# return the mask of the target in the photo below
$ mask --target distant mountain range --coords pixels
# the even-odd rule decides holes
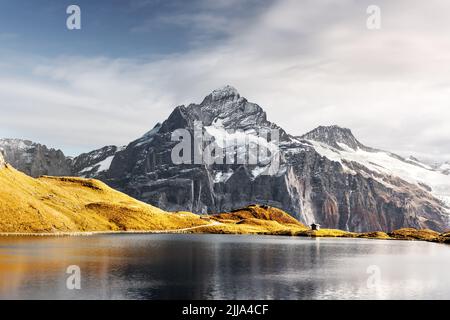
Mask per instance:
[[[304,223],[319,223],[326,227],[358,232],[378,230],[390,231],[404,227],[429,228],[439,231],[449,229],[450,200],[450,163],[430,166],[414,158],[407,159],[392,153],[365,146],[355,138],[350,130],[336,126],[319,127],[302,136],[294,136],[268,120],[266,114],[262,108],[240,96],[236,89],[228,86],[211,92],[202,103],[176,107],[168,118],[141,137],[123,147],[109,146],[72,158],[65,157],[61,151],[48,148],[36,143],[14,139],[1,139],[0,144],[7,161],[17,168],[32,176],[47,175],[73,175],[98,178],[114,188],[140,200],[168,211],[186,210],[201,214],[223,212],[244,207],[253,203],[266,204],[285,210]],[[197,122],[203,123],[202,132],[211,135],[214,147],[220,147],[220,141],[237,140],[237,154],[245,147],[239,143],[241,137],[235,132],[244,132],[245,139],[252,139],[263,131],[275,130],[279,132],[279,147],[280,162],[273,174],[267,175],[268,164],[255,163],[251,164],[174,164],[170,154],[178,141],[172,141],[172,134],[182,128],[194,136]]]
[[[43,175],[59,176],[70,175],[72,172],[71,162],[70,158],[67,158],[62,151],[53,149],[41,144],[26,140],[14,139],[0,139],[0,149],[4,154],[5,158],[8,162],[19,170],[31,176],[36,177]]]

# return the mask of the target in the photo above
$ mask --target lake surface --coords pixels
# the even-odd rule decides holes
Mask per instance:
[[[0,299],[291,299],[450,299],[450,245],[420,242],[355,239],[313,239],[290,237],[219,235],[131,235],[124,234],[81,237],[0,237]],[[78,265],[81,271],[81,290],[68,290],[66,282],[71,275],[66,273],[69,265]]]

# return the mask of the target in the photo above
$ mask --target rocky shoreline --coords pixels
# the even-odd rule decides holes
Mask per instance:
[[[214,231],[205,232],[200,229],[207,226],[201,226],[193,230],[160,230],[156,231],[142,230],[114,231],[75,232],[34,233],[0,233],[0,237],[80,237],[101,235],[134,234],[217,234],[240,235],[261,235],[301,237],[320,238],[355,238],[366,239],[389,240],[424,241],[439,243],[450,244],[450,232],[440,234],[440,233],[427,229],[421,230],[410,228],[399,229],[389,233],[381,232],[356,233],[333,229],[323,229],[318,231],[310,230],[292,231],[294,230],[281,230],[269,232],[265,231],[244,233],[238,232],[233,233],[218,229]]]
[[[355,238],[377,239],[384,240],[398,240],[425,241],[443,243],[450,244],[450,232],[440,233],[432,230],[426,229],[403,228],[387,233],[378,231],[374,232],[361,233],[345,232],[347,231],[325,229],[317,231],[308,230],[294,235],[299,236],[322,237],[332,237]]]

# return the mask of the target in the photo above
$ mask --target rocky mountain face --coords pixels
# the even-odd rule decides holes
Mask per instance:
[[[281,177],[273,177],[274,181],[265,187],[261,185],[258,191],[246,190],[255,186],[254,181],[258,174],[253,170],[260,167],[256,165],[219,164],[212,165],[188,163],[174,164],[171,158],[171,152],[178,142],[171,139],[173,132],[178,129],[186,129],[194,138],[196,122],[201,122],[201,134],[212,136],[216,135],[238,140],[241,136],[238,131],[258,131],[280,129],[280,139],[288,140],[288,135],[280,128],[268,121],[265,112],[257,105],[249,102],[240,96],[234,88],[226,87],[209,94],[201,104],[192,104],[188,106],[180,106],[175,109],[166,121],[158,125],[142,137],[132,142],[122,151],[117,153],[112,162],[106,181],[113,186],[137,198],[169,210],[188,210],[198,213],[216,212],[234,209],[256,202],[270,201],[273,189],[277,189],[277,181]],[[236,148],[238,154],[244,148],[239,144]],[[236,154],[232,162],[237,162]]]
[[[331,224],[349,230],[357,231],[373,229],[391,230],[398,226],[407,226],[419,228],[429,228],[437,230],[444,230],[449,228],[450,179],[435,170],[429,169],[425,165],[412,162],[392,153],[365,147],[358,142],[358,148],[354,149],[354,145],[337,142],[339,149],[318,140],[300,140],[301,143],[309,143],[315,151],[309,154],[317,153],[320,157],[319,172],[315,171],[313,179],[304,178],[311,181],[313,193],[312,199],[314,216],[327,225]],[[330,160],[335,169],[329,170]]]
[[[291,136],[275,124],[270,122],[262,108],[240,96],[234,88],[226,87],[209,94],[202,103],[177,107],[167,119],[142,137],[132,142],[123,150],[116,153],[110,167],[103,179],[112,186],[134,197],[169,211],[187,210],[199,213],[211,213],[231,210],[254,203],[267,204],[281,208],[307,224],[315,222],[327,227],[354,231],[391,230],[403,227],[429,228],[440,230],[448,228],[450,179],[442,174],[414,163],[394,154],[366,147],[355,138],[350,130],[335,126],[318,128],[300,137]],[[229,164],[190,163],[174,164],[170,153],[179,142],[172,140],[172,134],[178,129],[185,129],[195,138],[195,126],[199,121],[202,125],[201,133],[211,136],[215,147],[223,146],[223,141],[236,141],[234,162]],[[274,129],[279,131],[279,164],[274,172],[267,174],[268,164],[239,163],[238,158],[247,149],[240,141],[242,131],[246,138],[251,140],[261,132]],[[225,154],[231,151],[223,148]]]
[[[88,178],[101,178],[109,168],[111,164],[112,160],[114,156],[121,148],[114,146],[107,146],[100,149],[79,155],[71,160],[71,170],[73,175]]]
[[[277,207],[288,212],[305,224],[318,223],[325,227],[360,232],[379,230],[390,231],[404,227],[427,228],[442,231],[449,228],[450,198],[450,176],[415,159],[405,159],[392,153],[367,147],[357,140],[350,130],[336,126],[320,127],[302,136],[292,136],[267,119],[267,115],[261,107],[246,100],[234,88],[227,86],[211,93],[201,103],[176,107],[167,119],[142,136],[123,148],[106,147],[70,160],[71,172],[76,175],[99,178],[111,186],[138,199],[168,211],[186,210],[202,214],[229,211],[255,203]],[[255,162],[254,145],[262,146],[263,154],[259,152]],[[189,147],[179,151],[178,146],[185,143]],[[211,158],[223,158],[226,160],[210,162]]]
[[[2,150],[4,154],[5,160],[19,170],[31,176],[35,177],[43,175],[52,175],[56,176],[71,175],[71,170],[70,163],[61,150],[50,149],[43,145],[26,140],[14,139],[0,139],[0,150]]]
[[[18,170],[23,172],[32,177],[37,177],[45,175],[54,176],[77,176],[89,178],[93,177],[100,178],[109,168],[113,157],[117,151],[122,149],[116,146],[107,146],[97,150],[82,154],[74,158],[65,156],[61,150],[50,148],[44,145],[26,140],[16,139],[0,139],[0,153],[3,153],[5,160]]]

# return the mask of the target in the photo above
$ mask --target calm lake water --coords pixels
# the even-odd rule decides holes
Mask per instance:
[[[36,237],[0,237],[0,299],[7,299],[450,299],[450,246],[423,242],[393,241],[354,239],[310,239],[289,237],[210,235],[104,235],[85,237],[44,238]],[[81,271],[81,290],[67,290],[66,281],[69,276],[66,272],[68,265],[78,265]]]

